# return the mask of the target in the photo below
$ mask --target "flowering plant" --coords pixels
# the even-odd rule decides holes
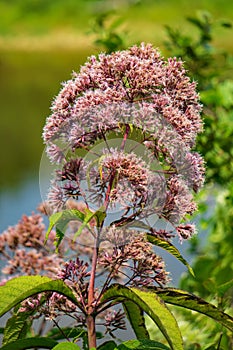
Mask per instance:
[[[197,134],[202,131],[201,109],[195,83],[188,78],[182,62],[174,58],[164,59],[152,45],[143,43],[127,50],[91,57],[78,73],[73,73],[72,79],[65,83],[52,105],[52,114],[47,119],[43,134],[47,155],[55,167],[46,203],[39,207],[40,212],[49,216],[49,226],[46,233],[41,214],[25,217],[15,228],[11,228],[1,236],[0,250],[9,261],[3,272],[12,276],[17,276],[19,269],[28,275],[11,279],[0,288],[0,314],[4,313],[15,307],[14,312],[5,329],[3,349],[13,345],[28,348],[46,345],[49,349],[78,349],[77,343],[81,338],[85,349],[118,349],[183,349],[182,337],[175,318],[166,304],[179,305],[205,314],[213,318],[229,329],[233,329],[233,319],[214,306],[182,290],[167,287],[169,276],[163,260],[156,252],[156,247],[163,248],[185,264],[192,275],[192,269],[171,241],[176,234],[181,241],[190,237],[195,233],[195,225],[188,220],[197,208],[194,196],[204,183],[204,161],[198,153],[192,151]],[[105,336],[115,337],[114,332],[126,329],[125,316],[128,320],[138,340],[125,342],[120,345],[111,340],[96,342],[101,335],[97,331],[97,325],[105,326]],[[52,322],[56,328],[48,332],[46,337],[31,337],[26,339],[33,320],[41,316]],[[143,314],[148,315],[160,329],[169,347],[150,340]],[[75,323],[68,327],[60,323],[63,316],[68,317]],[[13,324],[17,321],[19,325],[12,340]],[[57,339],[66,339],[69,343],[56,344]],[[44,333],[44,322],[40,335]],[[122,305],[123,310],[117,308]]]

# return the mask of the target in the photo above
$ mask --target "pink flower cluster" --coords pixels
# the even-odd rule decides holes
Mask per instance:
[[[19,274],[25,274],[29,275],[40,274],[45,274],[51,277],[55,277],[57,273],[62,260],[54,251],[53,246],[53,233],[51,236],[46,247],[44,246],[45,234],[45,226],[43,221],[43,217],[39,214],[33,214],[29,216],[24,215],[17,225],[10,227],[0,235],[0,253],[2,258],[6,263],[2,270],[3,274],[13,277]]]
[[[54,101],[52,108],[52,114],[47,120],[43,134],[45,142],[53,144],[54,139],[61,133],[67,133],[69,141],[74,141],[71,134],[75,134],[75,144],[89,142],[101,135],[102,131],[111,130],[118,127],[118,122],[120,117],[118,108],[126,110],[123,120],[128,117],[132,120],[137,121],[147,129],[153,128],[156,114],[160,115],[172,125],[175,130],[188,144],[194,145],[196,134],[202,130],[202,123],[200,117],[200,106],[195,82],[191,82],[187,76],[182,62],[174,58],[170,58],[166,61],[160,54],[158,50],[153,48],[151,44],[142,43],[139,47],[133,46],[128,50],[116,52],[109,55],[101,54],[97,57],[91,56],[87,62],[80,70],[80,74],[74,73],[72,79],[65,83],[61,91]],[[134,115],[130,114],[130,108],[134,102],[140,107],[141,111]],[[149,110],[145,120],[138,120]]]
[[[197,192],[204,182],[204,162],[201,156],[190,149],[194,146],[197,134],[202,131],[201,108],[195,82],[190,81],[181,61],[176,58],[164,59],[152,45],[143,43],[139,46],[134,46],[124,51],[90,57],[86,64],[80,69],[80,73],[73,73],[72,79],[63,84],[63,88],[53,102],[51,115],[47,119],[43,135],[50,161],[60,164],[52,183],[48,199],[55,211],[64,209],[69,198],[84,202],[91,208],[105,205],[107,200],[115,207],[119,206],[132,218],[147,217],[156,214],[176,227],[182,219],[184,226],[186,218],[197,209],[192,192]],[[191,236],[195,231],[193,225],[186,225],[189,234],[182,235],[177,231],[180,237]],[[77,157],[81,150],[83,157]],[[114,137],[119,144],[113,142]],[[130,147],[132,139],[135,143]],[[88,185],[84,185],[86,178]]]

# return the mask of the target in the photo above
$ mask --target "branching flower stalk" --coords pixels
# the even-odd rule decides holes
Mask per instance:
[[[195,83],[188,78],[182,62],[175,58],[164,59],[152,45],[143,43],[127,50],[91,57],[78,73],[73,73],[72,79],[64,83],[62,89],[53,102],[52,113],[47,119],[43,134],[47,154],[55,167],[46,205],[47,214],[64,212],[63,220],[57,223],[57,233],[51,230],[46,249],[42,249],[40,243],[46,238],[40,215],[35,225],[41,230],[30,227],[29,231],[35,234],[25,235],[25,221],[23,233],[21,224],[5,232],[0,238],[0,249],[6,256],[15,249],[14,257],[5,271],[9,275],[17,274],[19,266],[25,273],[31,273],[24,265],[29,256],[26,246],[37,247],[45,260],[53,250],[52,243],[55,239],[59,252],[53,255],[53,272],[45,265],[40,272],[62,280],[73,290],[79,304],[79,308],[57,293],[52,293],[26,301],[22,308],[34,308],[34,318],[43,315],[58,322],[57,316],[63,313],[70,315],[80,327],[87,327],[89,348],[96,348],[96,324],[105,323],[107,333],[112,335],[116,328],[125,329],[122,312],[114,309],[111,314],[105,310],[116,305],[117,301],[102,304],[103,295],[113,283],[117,282],[128,288],[134,287],[165,286],[169,279],[163,261],[156,253],[151,242],[171,243],[172,238],[177,234],[181,241],[190,237],[196,232],[195,225],[188,220],[197,208],[193,195],[204,183],[204,162],[201,156],[192,150],[197,134],[202,131],[201,109]],[[78,213],[79,222],[66,219]],[[24,264],[20,265],[18,256],[23,257]],[[40,269],[35,267],[37,274]]]
[[[159,52],[150,45],[142,44],[138,47],[134,46],[128,50],[114,53],[109,55],[101,54],[97,57],[92,56],[81,69],[79,74],[74,73],[72,79],[64,84],[63,88],[53,103],[52,114],[47,120],[43,135],[51,161],[57,163],[62,170],[57,170],[48,199],[54,211],[65,209],[67,201],[70,197],[86,204],[87,209],[93,211],[101,209],[106,216],[102,221],[94,224],[92,232],[94,238],[88,294],[86,319],[88,332],[89,347],[96,347],[95,320],[101,295],[117,275],[128,276],[123,270],[130,270],[132,274],[125,283],[136,285],[165,284],[166,280],[160,260],[152,251],[147,254],[145,248],[149,243],[142,237],[140,232],[132,229],[135,222],[148,223],[150,232],[161,235],[166,241],[176,232],[182,240],[188,238],[195,232],[195,225],[186,222],[186,218],[196,210],[196,205],[193,199],[192,191],[197,192],[204,182],[204,163],[199,154],[191,152],[197,133],[202,130],[201,111],[195,82],[190,82],[181,62],[175,58],[170,58],[166,61],[161,57]],[[110,270],[99,293],[96,289],[96,273],[99,265]],[[150,223],[156,214],[157,221],[162,220],[165,225],[164,229],[157,229]],[[114,244],[111,254],[101,246],[106,240]],[[152,277],[155,268],[151,259],[158,265],[157,274]],[[126,235],[119,244],[120,230]],[[114,234],[117,230],[118,242],[113,243]],[[79,156],[81,148],[86,150],[85,156]],[[128,241],[132,247],[133,256],[127,248]],[[135,233],[134,240],[126,238]],[[128,262],[132,258],[132,265]]]
[[[95,294],[94,296],[95,286],[96,269],[97,265],[99,248],[99,239],[101,232],[102,227],[97,229],[97,237],[94,243],[93,255],[92,260],[92,267],[89,285],[88,300],[88,314],[87,319],[88,339],[89,347],[97,347],[96,340],[95,318],[94,314],[95,310],[92,305],[95,300]],[[105,197],[104,206],[104,211],[106,212],[110,203],[110,198],[111,192],[113,188],[113,183],[116,177],[116,171],[117,170],[113,169],[110,178],[108,186]],[[129,125],[126,125],[126,130],[120,148],[122,152],[124,149],[125,143],[129,134],[130,130]],[[109,284],[110,280],[109,281],[107,277],[105,288],[103,288],[102,293]],[[101,292],[99,296],[101,296]]]

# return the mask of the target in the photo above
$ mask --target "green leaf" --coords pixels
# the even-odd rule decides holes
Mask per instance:
[[[106,217],[106,208],[103,206],[102,206],[95,212],[95,216],[97,221],[97,227],[101,227],[102,224]]]
[[[32,324],[32,319],[29,317],[31,316],[33,312],[20,312],[13,314],[13,316],[9,318],[6,324],[4,331],[4,337],[1,345],[5,345],[9,343],[26,337],[26,335]]]
[[[169,242],[160,238],[156,237],[155,236],[148,233],[147,233],[146,237],[149,242],[159,247],[164,249],[171,254],[186,266],[191,274],[191,275],[195,277],[193,270],[186,260],[183,258],[178,249]]]
[[[122,303],[126,314],[129,321],[132,327],[137,338],[138,339],[149,339],[149,334],[147,330],[145,325],[145,321],[143,313],[143,310],[135,303],[129,300],[124,300]]]
[[[130,340],[121,344],[116,348],[113,350],[126,350],[130,349],[139,350],[171,350],[168,347],[158,342],[151,340]]]
[[[162,333],[170,345],[172,350],[183,350],[183,344],[179,328],[176,321],[174,317],[168,309],[161,298],[153,291],[149,291],[141,290],[134,288],[128,288],[124,286],[117,284],[113,284],[110,288],[106,290],[102,297],[101,301],[104,303],[121,298],[122,300],[122,297],[136,304],[145,312],[149,315],[151,319],[155,322]]]
[[[159,297],[163,299],[167,303],[183,307],[188,309],[193,310],[206,315],[218,322],[233,332],[233,317],[219,310],[218,308],[202,299],[194,295],[182,290],[170,288],[163,288],[165,289],[156,288],[155,290]]]
[[[54,348],[55,345],[56,347],[57,342],[51,339],[42,337],[37,337],[39,338],[35,338],[21,339],[14,342],[8,343],[8,344],[1,347],[1,350],[21,350],[37,348],[50,349]]]
[[[223,297],[226,292],[233,287],[233,279],[231,279],[231,280],[217,287],[217,291],[219,296]]]
[[[48,291],[52,291],[60,293],[64,295],[75,304],[80,307],[71,289],[61,280],[52,280],[51,278],[39,276],[21,276],[10,280],[4,285],[0,287],[0,317],[7,312],[12,308],[27,298],[38,293]]]
[[[85,216],[82,224],[78,230],[75,234],[73,240],[73,241],[80,235],[82,231],[94,217],[97,219],[97,226],[99,227],[104,220],[106,216],[105,209],[106,208],[102,207],[101,208],[94,212],[91,211],[87,209],[86,211],[86,215]]]
[[[52,350],[80,350],[80,347],[77,345],[73,343],[69,342],[62,342],[64,343],[59,343],[59,344],[52,348]]]
[[[117,346],[115,342],[113,341],[108,341],[100,345],[97,349],[100,350],[115,350],[116,346]]]
[[[48,229],[46,233],[45,241],[49,240],[48,239],[49,234],[55,225],[56,227],[56,238],[57,236],[56,244],[55,244],[57,249],[58,248],[64,236],[64,232],[66,228],[70,221],[78,220],[79,221],[83,222],[85,217],[84,213],[78,210],[74,209],[69,209],[71,210],[64,210],[60,212],[52,214],[49,218],[49,225]]]

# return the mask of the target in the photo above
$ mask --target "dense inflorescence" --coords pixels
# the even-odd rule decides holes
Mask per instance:
[[[204,182],[204,163],[202,157],[191,149],[194,145],[197,134],[203,129],[200,114],[201,108],[195,82],[191,82],[184,69],[182,61],[175,58],[164,59],[152,45],[143,43],[139,46],[134,46],[127,50],[117,52],[107,55],[91,56],[78,73],[73,73],[72,79],[64,83],[62,89],[53,102],[51,115],[47,119],[43,135],[47,148],[47,153],[51,161],[59,164],[48,197],[50,205],[57,211],[64,209],[69,198],[85,202],[87,206],[93,209],[106,205],[106,199],[110,208],[121,209],[131,219],[141,217],[145,218],[155,214],[174,227],[197,209],[192,192],[197,192]],[[191,223],[185,226],[186,236],[180,228],[176,231],[180,238],[190,236],[196,231]]]
[[[52,115],[48,118],[44,131],[44,140],[52,145],[55,138],[62,132],[67,132],[70,141],[74,141],[74,145],[81,143],[90,143],[103,132],[117,128],[120,116],[118,112],[125,108],[125,118],[143,125],[147,130],[153,128],[155,123],[155,114],[159,114],[172,125],[177,134],[181,135],[184,142],[190,145],[194,144],[196,135],[202,128],[202,123],[200,117],[200,106],[196,89],[196,83],[190,81],[181,61],[170,57],[166,62],[159,52],[150,45],[142,44],[138,47],[133,45],[129,50],[116,52],[109,55],[101,54],[97,57],[91,56],[88,61],[81,69],[79,74],[73,72],[73,78],[64,84],[63,88],[54,101],[52,108]],[[136,106],[142,109],[133,115],[130,111],[134,102],[138,102]],[[148,114],[146,120],[139,120],[144,113]],[[92,113],[96,110],[100,113]],[[95,110],[93,107],[100,107]]]
[[[0,235],[0,248],[1,260],[5,260],[6,264],[2,269],[3,274],[9,277],[14,277],[20,274],[25,274],[29,275],[38,274],[45,274],[52,277],[56,275],[62,262],[62,258],[56,254],[53,248],[53,242],[54,236],[52,233],[51,235],[46,248],[44,245],[45,237],[45,225],[43,221],[43,217],[38,213],[34,213],[30,216],[24,215],[16,225],[10,227]]]

